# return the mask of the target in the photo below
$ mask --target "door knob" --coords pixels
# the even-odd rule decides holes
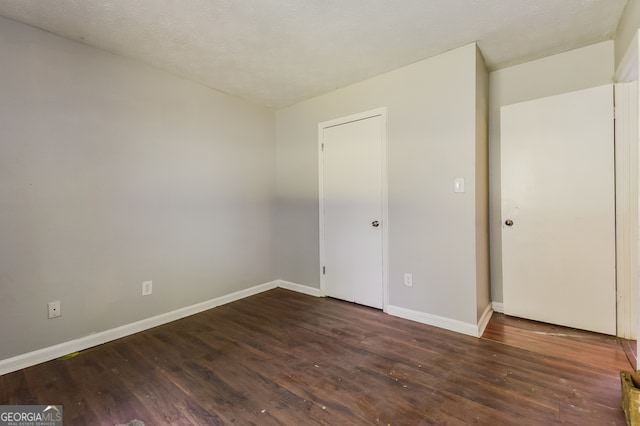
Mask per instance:
[[[510,219],[508,219],[505,221],[505,225],[509,226],[510,227],[515,223]]]
[[[374,227],[378,227],[379,225],[379,221],[375,220],[377,221],[374,221],[370,224]]]

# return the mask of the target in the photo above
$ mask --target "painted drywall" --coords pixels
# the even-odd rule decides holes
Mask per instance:
[[[502,250],[501,233],[502,229],[500,183],[500,108],[506,105],[606,84],[612,81],[614,70],[614,41],[607,41],[553,56],[496,71],[490,73],[489,145],[490,183],[490,244],[491,274],[491,294],[493,302],[502,302]]]
[[[0,204],[0,324],[0,360],[133,322],[276,279],[274,250],[275,132],[273,111],[215,91],[146,66],[0,17]],[[61,300],[62,317],[47,320],[47,301]],[[153,295],[141,297],[141,283],[153,280]]]
[[[475,227],[476,235],[476,292],[477,317],[479,321],[490,301],[489,238],[489,193],[488,134],[489,84],[489,76],[482,53],[476,48],[476,142],[475,150],[476,160],[475,168],[476,176],[476,223]]]
[[[615,68],[617,69],[633,39],[636,35],[640,26],[640,1],[636,0],[630,0],[626,6],[617,28],[615,40]]]
[[[387,106],[387,156],[389,207],[389,278],[389,304],[415,311],[473,324],[477,323],[476,307],[477,275],[479,271],[476,267],[478,245],[484,245],[476,236],[476,193],[478,185],[476,171],[476,137],[478,130],[476,120],[476,45],[469,45],[281,110],[276,111],[277,154],[278,240],[278,275],[281,279],[319,288],[318,182],[317,123]],[[454,193],[454,178],[465,178],[466,193]],[[403,272],[413,273],[413,288],[403,286]]]

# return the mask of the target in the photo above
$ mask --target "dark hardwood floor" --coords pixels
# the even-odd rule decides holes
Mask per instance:
[[[148,425],[283,424],[369,425],[471,424],[484,425],[622,425],[626,423],[620,405],[619,369],[630,369],[618,339],[495,315],[481,340],[390,316],[379,311],[327,298],[315,298],[280,289],[276,289],[82,352],[74,358],[52,361],[0,377],[0,404],[63,404],[66,425],[116,425],[138,419]]]
[[[627,342],[614,336],[609,336],[585,331],[506,316],[502,314],[494,313],[492,318],[482,337],[547,356],[565,359],[572,359],[576,362],[587,366],[596,367],[608,366],[618,370],[628,370],[632,368],[622,343]]]

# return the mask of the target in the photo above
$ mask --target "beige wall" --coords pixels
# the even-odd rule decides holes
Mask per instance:
[[[501,106],[611,83],[614,71],[614,41],[607,41],[579,49],[496,71],[490,73],[489,149],[490,179],[490,223],[491,293],[493,302],[502,302],[502,266],[501,233],[502,227],[500,189],[500,110]]]
[[[105,330],[270,281],[275,279],[274,196],[275,129],[273,112],[129,60],[64,39],[30,27],[0,18],[0,203],[0,360]],[[62,318],[47,320],[47,301],[62,301]],[[154,295],[141,297],[141,282],[153,279]]]
[[[318,185],[317,124],[321,122],[381,107],[387,107],[388,119],[387,141],[389,208],[389,305],[473,324],[477,323],[477,291],[483,289],[477,285],[479,271],[475,262],[483,257],[476,252],[484,244],[476,239],[476,191],[486,183],[476,180],[483,173],[476,174],[477,149],[482,149],[482,144],[476,145],[477,124],[476,119],[476,46],[469,45],[281,110],[276,113],[277,144],[278,248],[278,276],[282,279],[313,287],[319,287]],[[459,194],[453,193],[453,182],[456,177],[465,177],[467,193]],[[413,272],[413,288],[403,286],[403,272]]]
[[[617,68],[625,54],[630,44],[640,27],[640,1],[636,0],[629,0],[620,21],[616,32],[615,45],[615,68]]]
[[[488,142],[489,76],[481,51],[477,50],[476,55],[476,145],[475,150],[476,154],[476,290],[477,318],[480,319],[490,301],[489,218],[489,185]]]
[[[0,359],[71,340],[279,278],[319,288],[317,123],[384,106],[388,107],[388,144],[390,267],[389,304],[474,325],[488,302],[487,208],[490,216],[491,290],[493,301],[502,301],[501,254],[499,108],[504,105],[608,83],[640,19],[639,2],[630,2],[614,43],[610,41],[493,72],[487,77],[482,58],[473,44],[275,112],[228,96],[143,65],[0,18],[0,55],[3,59],[0,94],[0,322],[21,324],[20,333],[14,328],[0,330]],[[46,302],[62,300],[62,318],[46,320]],[[154,280],[154,295],[141,298],[141,281]],[[465,177],[467,193],[453,194],[453,179]],[[403,272],[413,272],[414,287],[403,286]],[[489,117],[487,166],[487,111]]]

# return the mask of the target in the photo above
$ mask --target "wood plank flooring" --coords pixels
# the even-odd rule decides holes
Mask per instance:
[[[637,370],[638,361],[637,350],[637,340],[629,340],[621,339],[621,343],[624,351],[629,361],[633,368]]]
[[[376,310],[327,298],[314,298],[279,288],[85,351],[72,359],[56,360],[0,377],[0,404],[63,404],[66,425],[117,425],[137,419],[148,425],[216,425],[220,424],[293,425],[427,425],[539,425],[562,424],[585,425],[622,425],[626,423],[620,405],[619,369],[631,369],[617,339],[578,331],[574,337],[562,329],[551,335],[544,326],[495,314],[482,340],[389,316]]]
[[[614,336],[609,336],[585,331],[506,316],[502,314],[494,313],[492,318],[482,337],[516,347],[526,349],[543,355],[566,359],[573,359],[575,362],[594,367],[609,366],[619,370],[628,370],[632,368],[623,346],[627,341],[623,341]]]

